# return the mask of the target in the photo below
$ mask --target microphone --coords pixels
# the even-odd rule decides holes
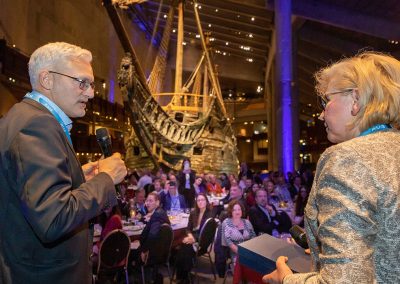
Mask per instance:
[[[112,154],[112,149],[111,138],[107,129],[107,128],[102,127],[104,128],[98,128],[96,131],[96,139],[98,143],[105,158],[110,157]]]
[[[305,249],[307,249],[309,248],[307,240],[305,231],[299,226],[298,225],[294,225],[289,229],[289,233],[290,233],[292,237],[298,245]]]
[[[108,128],[101,127],[103,128],[98,128],[96,131],[96,139],[101,149],[101,151],[105,158],[112,156],[112,149],[111,138],[107,129]],[[121,187],[120,185],[116,185],[117,199],[121,200]]]

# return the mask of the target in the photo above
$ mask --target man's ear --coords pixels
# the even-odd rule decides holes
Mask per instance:
[[[39,73],[39,77],[38,84],[43,88],[47,90],[50,90],[53,86],[53,78],[48,71],[44,70]]]
[[[360,102],[359,98],[360,98],[358,91],[359,90],[353,90],[352,95],[353,102],[351,112],[352,115],[355,116],[359,113],[360,109],[361,109]]]

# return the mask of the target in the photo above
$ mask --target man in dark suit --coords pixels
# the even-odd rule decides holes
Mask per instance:
[[[33,91],[27,94],[21,102],[14,105],[5,117],[0,119],[0,283],[91,283],[91,263],[90,256],[92,251],[93,229],[87,222],[102,212],[106,208],[117,204],[114,185],[122,181],[126,173],[126,168],[119,154],[82,167],[75,155],[69,132],[73,122],[68,118],[84,116],[86,104],[94,95],[93,73],[91,65],[91,53],[79,47],[65,43],[52,43],[41,47],[32,54],[29,63],[29,73]]]
[[[178,193],[177,190],[176,183],[170,180],[168,189],[168,193],[163,196],[163,202],[162,200],[163,205],[163,209],[167,211],[170,210],[185,210],[187,207],[184,196]]]
[[[273,205],[268,204],[268,197],[267,193],[265,189],[261,188],[256,191],[256,204],[249,211],[249,219],[252,224],[256,234],[265,233],[272,235],[275,230],[277,234],[278,233],[287,232],[291,225],[291,220],[284,211],[279,213]]]
[[[153,192],[148,195],[146,202],[146,206],[149,213],[145,216],[144,216],[142,220],[146,225],[141,234],[140,239],[140,245],[139,249],[141,253],[147,253],[157,240],[157,236],[160,230],[162,224],[170,224],[169,218],[166,213],[163,209],[159,207],[160,203],[159,195]]]

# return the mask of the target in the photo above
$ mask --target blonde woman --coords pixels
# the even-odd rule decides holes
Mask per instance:
[[[322,155],[318,163],[314,182],[305,211],[305,226],[312,257],[312,273],[294,274],[285,263],[286,257],[278,257],[276,271],[263,277],[266,283],[400,283],[399,251],[400,247],[400,133],[392,127],[400,123],[400,62],[391,56],[369,52],[339,62],[318,72],[316,76],[319,96],[323,110],[319,118],[324,122],[329,140],[337,145],[328,148]]]

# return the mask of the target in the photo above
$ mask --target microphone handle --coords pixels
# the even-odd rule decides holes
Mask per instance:
[[[112,156],[112,150],[111,143],[106,143],[102,142],[104,143],[99,143],[101,150],[105,158]],[[122,193],[122,185],[120,184],[116,184],[115,187],[117,195],[117,200],[121,200],[123,199],[122,196],[121,191]]]

